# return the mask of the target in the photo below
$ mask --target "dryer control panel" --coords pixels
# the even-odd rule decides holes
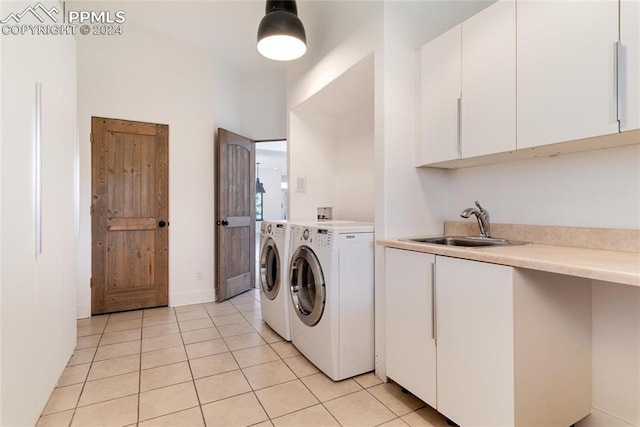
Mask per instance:
[[[272,234],[275,238],[284,239],[286,235],[286,229],[285,224],[273,224]]]
[[[318,248],[331,249],[333,232],[331,230],[323,229],[317,229],[316,232],[315,244],[314,246]]]
[[[286,239],[287,235],[288,228],[286,223],[273,222],[263,221],[260,226],[260,233],[261,237],[266,236],[272,237],[276,239]]]

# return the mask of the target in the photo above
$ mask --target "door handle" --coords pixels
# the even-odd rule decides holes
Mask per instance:
[[[161,229],[162,228],[169,225],[169,223],[164,221],[165,220],[160,220],[162,221],[159,221],[158,225]]]
[[[223,221],[217,221],[216,224],[220,226],[220,225],[223,226],[228,226],[229,224],[230,223],[226,220],[221,220]]]

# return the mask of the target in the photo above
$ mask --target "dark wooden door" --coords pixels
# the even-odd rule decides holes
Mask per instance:
[[[219,127],[217,147],[217,196],[216,277],[217,289],[216,296],[218,301],[225,300],[254,287],[255,277],[255,141]]]
[[[134,309],[168,305],[168,126],[155,124],[92,117],[92,280],[92,314],[104,313]]]

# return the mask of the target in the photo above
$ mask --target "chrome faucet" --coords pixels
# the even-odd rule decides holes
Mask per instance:
[[[461,212],[460,216],[464,218],[468,218],[472,215],[475,215],[479,226],[480,232],[482,237],[487,238],[491,238],[490,231],[490,221],[489,212],[483,208],[481,206],[478,201],[475,201],[475,205],[476,205],[478,209],[474,208],[467,208]]]

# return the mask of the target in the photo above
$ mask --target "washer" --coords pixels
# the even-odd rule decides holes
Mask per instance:
[[[292,342],[296,348],[329,377],[336,381],[374,370],[374,238],[373,225],[369,223],[347,222],[336,222],[318,225],[313,223],[291,225],[291,255],[289,265],[289,286],[291,298],[291,314]]]
[[[290,241],[289,224],[285,221],[265,221],[261,223],[259,264],[260,274],[259,279],[261,308],[263,319],[274,331],[287,341],[291,341],[290,307],[287,280]]]

